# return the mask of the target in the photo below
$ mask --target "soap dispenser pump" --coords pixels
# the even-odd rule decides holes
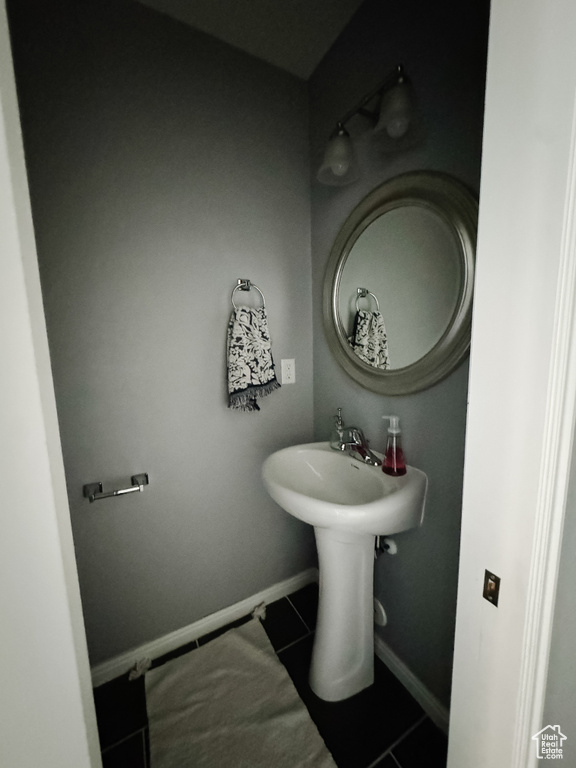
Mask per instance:
[[[401,442],[401,431],[399,425],[399,417],[394,415],[381,417],[390,421],[388,429],[387,440],[384,460],[382,464],[382,471],[387,474],[393,476],[400,476],[406,474],[406,464]]]

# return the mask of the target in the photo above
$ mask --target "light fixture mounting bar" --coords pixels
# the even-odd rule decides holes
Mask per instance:
[[[377,113],[370,111],[365,108],[368,103],[377,95],[382,93],[398,83],[402,82],[406,78],[402,64],[398,64],[393,71],[388,74],[376,87],[369,92],[351,109],[336,123],[342,126],[354,116],[359,114],[372,120],[377,121],[378,117]]]

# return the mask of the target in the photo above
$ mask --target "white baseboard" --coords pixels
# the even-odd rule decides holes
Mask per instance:
[[[130,650],[107,661],[94,666],[91,671],[93,687],[97,687],[129,671],[138,660],[145,658],[154,659],[178,648],[224,626],[250,613],[255,607],[263,602],[267,604],[286,596],[311,583],[318,581],[318,569],[310,568],[288,579],[274,585],[248,598],[199,620],[174,632]]]
[[[377,656],[390,670],[417,701],[435,724],[447,734],[449,725],[449,711],[429,690],[379,636],[375,634],[375,652]]]

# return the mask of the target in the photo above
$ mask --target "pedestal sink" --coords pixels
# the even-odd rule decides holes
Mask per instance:
[[[372,684],[374,677],[373,598],[373,572],[375,535],[390,535],[418,527],[422,523],[427,486],[427,475],[410,465],[405,476],[392,477],[383,473],[381,468],[366,465],[344,453],[332,450],[328,442],[318,442],[285,448],[269,456],[263,464],[262,475],[267,492],[286,512],[314,526],[319,562],[320,585],[318,614],[310,674],[311,689],[325,701],[337,701],[350,697]]]

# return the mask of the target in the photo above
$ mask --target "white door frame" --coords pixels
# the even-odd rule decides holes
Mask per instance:
[[[576,7],[570,0],[540,1],[492,0],[480,207],[477,277],[472,341],[461,550],[449,758],[449,768],[525,768],[538,762],[531,736],[541,729],[556,586],[574,429],[576,392],[576,158],[576,55],[575,51]],[[485,568],[502,577],[498,608],[481,598]]]
[[[24,159],[5,5],[0,6],[0,353],[2,368],[0,379],[0,532],[0,672],[1,686],[0,760],[5,766],[77,768],[97,768],[101,762],[89,666],[50,365]]]

